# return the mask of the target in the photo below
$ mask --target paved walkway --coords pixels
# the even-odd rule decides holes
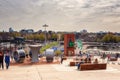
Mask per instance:
[[[0,68],[0,80],[120,80],[120,65],[109,64],[107,65],[107,69],[105,70],[99,70],[83,71],[79,71],[78,72],[77,67],[69,67],[68,64],[69,60],[66,61],[65,60],[63,64],[55,64],[45,65],[47,64],[43,65],[37,65],[21,66],[10,66],[9,70],[3,69],[5,70],[1,70]]]

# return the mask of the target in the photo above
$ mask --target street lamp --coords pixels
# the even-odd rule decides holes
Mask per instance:
[[[46,25],[45,23],[43,26],[45,29],[45,46],[46,44],[47,39],[46,32],[46,27],[48,27],[47,23]]]

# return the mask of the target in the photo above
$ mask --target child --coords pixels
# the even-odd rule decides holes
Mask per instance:
[[[94,64],[98,64],[98,59],[96,58],[94,62]]]

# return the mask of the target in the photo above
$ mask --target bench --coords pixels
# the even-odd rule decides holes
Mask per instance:
[[[65,57],[63,57],[63,60],[67,60],[67,58]]]
[[[101,70],[106,69],[107,65],[106,63],[93,64],[89,63],[85,63],[80,65],[80,69],[81,71],[88,70]]]
[[[72,61],[72,63],[71,61],[69,65],[71,66],[75,66],[81,61]],[[84,62],[87,63],[92,63],[90,62]]]
[[[117,61],[117,58],[110,58],[110,61]]]
[[[70,62],[70,66],[75,66],[80,62],[75,61],[77,62],[74,61],[72,62]]]

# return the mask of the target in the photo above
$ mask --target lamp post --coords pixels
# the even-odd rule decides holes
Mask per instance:
[[[47,23],[46,25],[45,23],[43,26],[45,29],[45,46],[46,44],[47,39],[46,32],[46,27],[48,27]]]

